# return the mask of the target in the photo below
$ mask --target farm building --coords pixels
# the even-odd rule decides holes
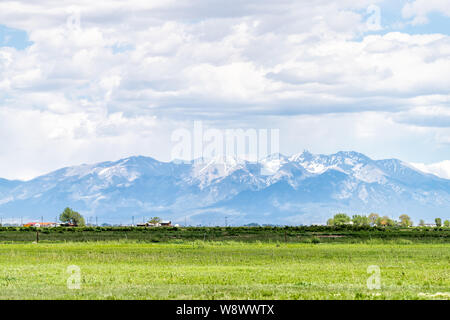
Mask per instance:
[[[53,222],[29,222],[29,223],[22,225],[25,227],[56,227],[57,225],[57,223]]]
[[[147,223],[138,224],[135,226],[142,227],[170,227],[172,226],[171,221],[162,221],[159,223],[151,223],[147,222]]]

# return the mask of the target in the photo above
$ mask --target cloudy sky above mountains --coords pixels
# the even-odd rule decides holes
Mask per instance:
[[[415,163],[442,163],[424,169],[447,172],[450,156],[450,3],[446,0],[381,1],[277,0],[203,0],[65,1],[44,0],[34,3],[27,1],[0,1],[0,136],[3,142],[0,154],[0,177],[27,179],[63,166],[117,159],[138,154],[152,156],[160,160],[169,160],[171,153],[171,133],[178,128],[192,128],[193,120],[202,120],[205,126],[213,128],[280,128],[281,153],[292,154],[307,149],[315,153],[330,153],[342,150],[356,150],[374,158],[396,158]]]

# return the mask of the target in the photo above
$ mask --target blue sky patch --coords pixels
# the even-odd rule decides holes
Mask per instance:
[[[4,25],[0,25],[0,47],[12,47],[18,50],[23,50],[28,47],[32,45],[32,42],[28,40],[28,35],[25,31],[17,29],[10,28]]]
[[[111,47],[114,54],[117,54],[125,52],[134,50],[136,48],[132,45],[126,44],[116,44]]]
[[[450,35],[450,18],[438,12],[430,12],[427,16],[428,22],[424,24],[416,25],[411,24],[412,19],[405,19],[402,15],[402,9],[408,1],[384,1],[380,6],[381,25],[384,29],[374,33],[382,34],[390,32],[400,32],[407,33],[412,35],[417,34],[424,34],[437,33]]]
[[[377,6],[379,9],[379,20],[381,28],[380,30],[374,30],[366,32],[355,37],[355,41],[363,41],[364,36],[373,34],[378,35],[383,35],[392,32],[399,32],[412,35],[423,34],[439,34],[450,35],[450,18],[439,12],[431,12],[427,14],[427,23],[412,25],[413,18],[405,19],[402,15],[402,10],[407,1],[385,1]],[[374,23],[371,19],[376,13],[374,10],[363,10],[358,12],[363,13],[363,20],[369,23]]]

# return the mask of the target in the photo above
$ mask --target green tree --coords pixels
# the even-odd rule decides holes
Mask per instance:
[[[371,219],[370,221],[369,217],[362,215],[353,215],[352,217],[352,221],[354,225],[361,226],[366,226],[370,225]]]
[[[420,219],[419,226],[423,226],[421,227],[425,226],[425,221],[422,219]]]
[[[153,217],[147,222],[154,224],[160,223],[162,220],[160,217]]]
[[[61,222],[74,224],[75,225],[80,226],[84,226],[85,225],[85,221],[82,215],[79,213],[67,207],[61,214],[59,218]]]
[[[395,225],[395,221],[391,219],[387,216],[382,216],[384,217],[379,217],[376,222],[377,226],[382,226],[384,227],[389,226],[393,226]]]
[[[347,214],[343,213],[337,213],[333,218],[335,226],[336,225],[341,225],[349,223],[351,220],[351,219]]]
[[[449,226],[450,228],[450,220],[445,220],[444,222],[444,226],[448,228]]]
[[[330,226],[334,226],[334,220],[331,218],[327,220],[327,225]]]
[[[404,214],[402,214],[402,216],[401,214],[399,218],[400,220],[400,225],[403,227],[409,227],[413,225],[413,223],[411,219],[408,215]]]
[[[369,217],[370,223],[375,224],[376,224],[377,220],[378,220],[379,216],[377,213],[370,213],[368,219]]]
[[[435,223],[437,227],[441,227],[442,226],[442,222],[441,218],[436,218],[435,221]]]

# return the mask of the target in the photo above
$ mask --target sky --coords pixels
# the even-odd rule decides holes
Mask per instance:
[[[0,1],[0,14],[0,177],[11,179],[28,179],[65,166],[119,159],[134,155],[151,156],[164,161],[171,160],[172,132],[180,128],[192,129],[193,121],[200,121],[208,128],[280,129],[280,152],[289,155],[308,150],[314,153],[332,153],[342,150],[355,150],[375,159],[398,158],[431,172],[450,172],[450,4],[448,0],[381,1],[325,0],[196,0],[66,1],[42,0],[38,2],[22,1]]]

